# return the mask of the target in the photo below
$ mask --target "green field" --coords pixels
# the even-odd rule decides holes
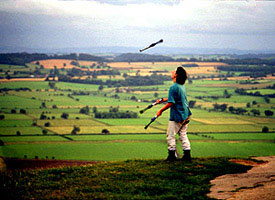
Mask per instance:
[[[38,155],[39,158],[54,157],[57,159],[88,160],[107,160],[109,161],[142,158],[143,159],[164,159],[167,153],[166,134],[147,134],[131,135],[127,135],[90,135],[68,136],[72,141],[66,140],[65,138],[58,136],[39,136],[4,137],[2,138],[6,145],[1,148],[1,154],[10,157],[14,157],[23,158],[25,155],[29,158],[33,158]],[[189,137],[192,147],[192,156],[197,157],[228,156],[234,157],[265,156],[275,155],[275,133],[264,134],[262,133],[229,133],[227,134],[190,134]],[[178,150],[181,155],[180,144],[178,141]]]
[[[133,158],[150,158],[163,159],[167,153],[165,136],[169,117],[169,111],[167,111],[146,130],[143,128],[163,105],[158,105],[142,114],[138,112],[145,108],[153,101],[162,97],[167,97],[169,87],[173,82],[165,80],[163,85],[120,87],[104,86],[103,90],[99,90],[99,85],[62,82],[55,82],[53,89],[47,81],[26,81],[12,82],[0,82],[0,89],[10,89],[0,93],[0,115],[4,115],[4,119],[0,120],[0,139],[6,144],[0,147],[0,156],[15,157],[27,157],[32,158],[36,156],[43,158],[47,156],[53,156],[58,159],[89,160],[121,160]],[[274,85],[274,81],[269,79],[257,80],[257,84],[244,84],[239,80],[211,80],[205,78],[186,83],[188,101],[195,101],[195,106],[191,110],[193,114],[188,129],[192,147],[192,155],[196,157],[213,156],[234,156],[247,157],[253,155],[274,155],[275,125],[275,116],[266,116],[265,111],[269,110],[275,113],[275,99],[262,96],[241,95],[235,92],[235,88],[244,88],[248,92],[259,92],[263,95],[272,95],[274,91],[265,87]],[[104,119],[95,118],[94,108],[99,112],[109,112],[111,107],[116,107],[122,112],[132,111],[138,113],[138,118]],[[160,63],[153,65],[144,63],[143,65],[152,70],[171,70],[175,68],[175,63]],[[2,70],[30,70],[22,66],[16,66],[0,65]],[[240,115],[229,111],[229,106],[247,110]],[[215,110],[212,104],[227,104],[226,111]],[[75,126],[80,129],[76,136],[70,134]],[[80,109],[89,106],[89,113],[80,113]],[[193,74],[193,68],[186,67],[187,72],[192,71],[192,78],[202,74]],[[135,68],[129,71],[124,70],[120,72],[132,74],[136,72]],[[109,131],[110,135],[101,135],[104,129]],[[213,75],[224,75],[224,72],[213,72]],[[125,80],[122,75],[116,75],[116,79]],[[60,117],[64,113],[69,114],[67,119]],[[225,91],[232,96],[227,99],[224,95]],[[259,115],[254,116],[253,110],[259,110]],[[264,127],[268,127],[268,133],[262,133]],[[98,80],[102,78],[106,81],[106,76],[98,76]],[[24,87],[32,91],[17,90]],[[26,112],[20,113],[23,108]],[[177,146],[180,152],[180,145]],[[44,115],[44,119],[39,118]]]

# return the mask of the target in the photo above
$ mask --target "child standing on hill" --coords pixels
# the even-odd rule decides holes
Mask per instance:
[[[179,138],[182,144],[182,147],[184,154],[182,158],[183,161],[191,161],[191,156],[190,154],[191,148],[189,140],[187,136],[187,123],[189,122],[189,118],[192,113],[190,111],[187,99],[185,86],[184,85],[187,79],[187,73],[183,67],[178,67],[175,72],[173,70],[171,77],[174,83],[169,89],[168,99],[164,99],[163,101],[167,101],[167,104],[161,109],[156,113],[158,118],[162,113],[164,111],[170,108],[170,115],[167,132],[168,154],[167,161],[173,161],[177,160],[175,155],[176,147],[176,134],[179,133]]]

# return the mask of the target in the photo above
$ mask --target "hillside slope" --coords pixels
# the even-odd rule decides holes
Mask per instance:
[[[194,199],[209,199],[206,195],[210,189],[210,181],[216,177],[224,174],[233,173],[238,173],[247,171],[250,167],[237,164],[230,162],[228,158],[209,158],[207,159],[194,159],[193,163],[184,164],[180,162],[171,163],[160,160],[131,160],[111,162],[106,162],[89,165],[82,167],[69,167],[52,169],[21,171],[13,171],[1,175],[1,191],[9,195],[10,199],[100,199]]]

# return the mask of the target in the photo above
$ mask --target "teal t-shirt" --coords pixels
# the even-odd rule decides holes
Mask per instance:
[[[189,108],[188,102],[186,94],[186,89],[184,85],[181,85],[177,83],[174,83],[169,89],[168,97],[168,101],[167,102],[173,103],[173,105],[170,109],[170,116],[169,120],[172,121],[181,122],[185,120],[192,114]]]

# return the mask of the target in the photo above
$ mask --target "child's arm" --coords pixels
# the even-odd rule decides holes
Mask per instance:
[[[173,103],[168,102],[163,108],[158,111],[156,115],[157,115],[158,118],[162,113],[164,111],[171,107],[173,104]]]

